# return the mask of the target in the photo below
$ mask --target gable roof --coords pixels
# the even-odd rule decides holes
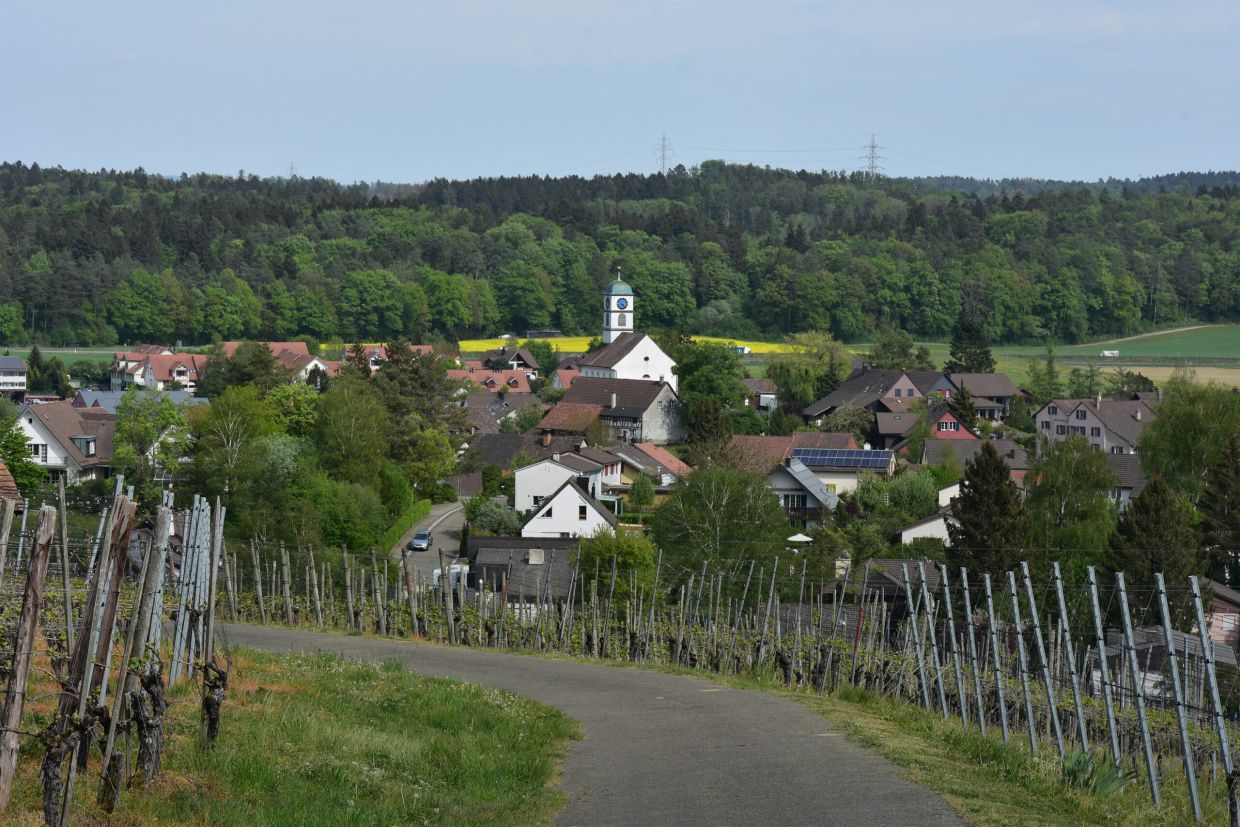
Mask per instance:
[[[1148,481],[1148,477],[1142,469],[1139,454],[1115,454],[1105,453],[1108,467],[1118,480],[1118,487],[1131,489],[1132,498],[1138,496],[1144,488]]]
[[[470,382],[479,387],[489,391],[497,393],[501,387],[507,387],[509,392],[528,394],[532,391],[525,371],[512,369],[506,370],[466,369],[450,369],[446,371],[447,377],[453,380]]]
[[[768,378],[746,378],[742,380],[748,390],[754,394],[773,394],[777,392],[777,388],[774,382]]]
[[[549,457],[555,453],[566,453],[574,451],[581,441],[580,436],[554,436],[547,438],[548,445],[543,443],[545,436],[534,434],[520,434],[489,433],[477,435],[470,443],[469,457],[480,466],[495,465],[506,469],[514,458],[523,452],[536,460]]]
[[[479,361],[485,364],[490,361],[500,361],[506,364],[510,364],[516,356],[529,368],[536,371],[541,368],[537,360],[527,348],[514,348],[502,347],[484,352],[481,356]]]
[[[470,574],[476,589],[486,585],[496,594],[501,594],[506,587],[509,599],[536,598],[545,594],[555,599],[567,597],[573,578],[579,539],[494,537],[478,539],[496,541],[492,544],[474,548],[472,536],[469,555],[471,569]],[[545,552],[541,563],[526,562],[530,550],[541,550]]]
[[[83,468],[109,464],[113,451],[113,437],[115,432],[117,416],[97,409],[80,409],[74,407],[70,399],[41,404],[29,404],[23,407],[20,416],[30,418],[37,418],[78,466]],[[95,455],[89,457],[83,454],[75,443],[73,437],[95,437]]]
[[[923,452],[922,463],[926,465],[937,465],[943,463],[950,454],[960,466],[973,461],[986,443],[990,443],[1013,471],[1024,471],[1029,469],[1028,453],[1016,441],[1006,438],[989,440],[926,440]]]
[[[584,433],[599,416],[603,409],[603,405],[561,401],[552,408],[543,418],[536,427],[541,430],[552,431],[564,431],[576,433]]]
[[[637,448],[644,454],[664,469],[679,478],[685,478],[693,473],[692,467],[666,449],[649,442],[636,443]]]
[[[643,339],[650,338],[645,334],[630,332],[623,332],[609,344],[595,351],[585,354],[579,362],[580,366],[586,366],[602,368],[613,368],[636,348]]]
[[[741,435],[732,437],[730,444],[733,455],[739,459],[742,467],[765,473],[791,456],[793,451],[799,449],[833,449],[838,450],[857,449],[856,441],[851,434],[830,432],[797,432],[788,436],[759,436]]]
[[[803,414],[807,416],[815,416],[844,405],[852,405],[865,408],[884,396],[887,390],[904,376],[905,372],[897,370],[874,369],[863,367],[856,370],[833,391],[805,408]]]
[[[154,398],[168,398],[180,407],[207,404],[208,400],[204,397],[195,397],[189,391],[177,390],[167,390],[161,391],[133,386],[124,391],[98,391],[87,388],[79,389],[72,401],[77,408],[96,408],[110,414],[115,414],[118,405],[126,393],[149,395]]]
[[[935,385],[944,380],[945,376],[942,372],[936,371],[913,370],[911,371],[905,371],[905,374],[923,396],[929,395]]]
[[[610,416],[640,418],[654,403],[665,387],[670,388],[665,382],[654,380],[620,379],[613,378],[580,376],[565,393],[562,402],[583,403],[602,406],[601,416],[606,417]],[[613,393],[615,397],[615,407],[611,407]]]
[[[957,389],[966,388],[973,397],[986,397],[992,399],[1016,396],[1020,392],[1006,373],[952,373],[947,376]]]
[[[272,354],[278,358],[283,351],[288,351],[296,355],[309,356],[308,345],[303,341],[292,341],[280,342],[260,342],[267,346]],[[221,348],[225,356],[231,358],[244,342],[240,341],[221,342]]]
[[[813,472],[798,459],[790,457],[778,466],[786,473],[797,481],[809,496],[813,497],[821,507],[834,510],[839,502],[839,497],[815,476]]]
[[[197,354],[148,354],[144,357],[143,372],[148,368],[157,382],[170,382],[176,380],[174,373],[179,367],[187,370],[187,379],[196,383],[200,377],[200,373],[210,359],[209,356]]]
[[[618,522],[616,515],[577,484],[576,478],[570,477],[535,509],[524,525],[527,525],[553,504],[554,500],[566,489],[571,488],[585,503],[599,514],[614,529]]]

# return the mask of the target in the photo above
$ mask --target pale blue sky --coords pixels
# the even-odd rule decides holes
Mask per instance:
[[[1028,0],[927,0],[713,2],[548,0],[497,2],[397,0],[216,0],[193,2],[0,0],[1,159],[91,169],[145,167],[148,171],[280,174],[324,175],[341,180],[423,181],[429,178],[533,173],[554,174],[657,170],[659,136],[666,132],[675,164],[712,158],[815,169],[859,169],[863,144],[876,132],[887,173],[1093,178],[1240,167],[1240,4],[1233,0]]]

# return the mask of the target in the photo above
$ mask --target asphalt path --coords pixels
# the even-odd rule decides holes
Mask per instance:
[[[431,583],[433,571],[439,567],[439,549],[443,550],[446,560],[450,564],[456,560],[459,551],[464,519],[463,505],[458,502],[434,504],[428,515],[414,524],[390,551],[392,557],[398,560],[415,532],[424,529],[432,530],[433,542],[431,549],[424,551],[410,551],[407,558],[412,562],[414,582]]]
[[[847,740],[824,719],[792,700],[772,694],[729,688],[701,679],[648,671],[493,652],[243,625],[224,626],[228,641],[275,652],[328,652],[366,661],[398,661],[417,674],[447,677],[509,690],[559,709],[581,723],[584,737],[570,746],[559,783],[570,801],[555,822],[560,825],[957,825],[963,823],[941,798],[907,780],[897,766]]]

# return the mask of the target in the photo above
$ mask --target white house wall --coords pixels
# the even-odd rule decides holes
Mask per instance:
[[[555,492],[567,480],[578,476],[574,470],[548,459],[516,470],[514,474],[514,506],[517,511],[523,513],[534,509],[541,501]]]
[[[554,498],[540,507],[540,512],[528,521],[522,530],[522,536],[529,538],[589,537],[601,531],[611,532],[612,528],[607,520],[591,505],[582,496],[580,492],[570,485],[561,491]],[[586,516],[584,520],[579,518],[581,505],[586,507]],[[544,516],[549,511],[551,516]]]

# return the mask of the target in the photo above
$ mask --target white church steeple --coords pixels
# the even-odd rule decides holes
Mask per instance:
[[[631,287],[620,278],[618,267],[616,278],[605,290],[604,305],[604,321],[602,337],[603,344],[610,344],[618,338],[621,333],[633,332],[633,292]]]

